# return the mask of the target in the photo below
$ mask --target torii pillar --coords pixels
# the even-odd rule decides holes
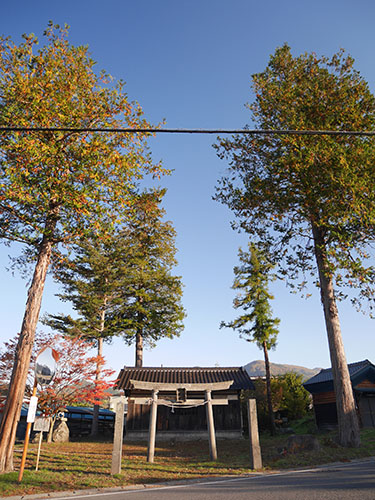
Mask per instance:
[[[152,390],[152,396],[151,411],[149,423],[149,438],[147,458],[147,462],[153,463],[154,461],[155,444],[156,432],[157,415],[158,397],[158,390]]]
[[[205,393],[206,409],[207,423],[208,429],[209,445],[210,457],[211,461],[217,461],[217,456],[216,439],[213,412],[211,394],[211,390],[206,390]]]

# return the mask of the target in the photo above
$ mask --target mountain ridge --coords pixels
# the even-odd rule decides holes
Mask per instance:
[[[275,376],[282,375],[286,373],[293,372],[303,375],[304,381],[312,377],[318,373],[322,368],[317,367],[312,369],[297,365],[282,364],[274,363],[270,363],[271,375]],[[265,376],[265,362],[262,360],[255,360],[245,365],[244,368],[246,370],[250,377],[261,377]]]

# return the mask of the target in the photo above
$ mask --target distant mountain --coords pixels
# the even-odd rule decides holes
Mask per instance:
[[[289,372],[294,372],[303,375],[304,380],[306,380],[317,374],[322,368],[316,368],[310,369],[305,367],[294,365],[282,364],[270,363],[271,373],[273,375],[282,375]],[[265,376],[265,365],[264,361],[260,360],[256,360],[251,362],[244,366],[245,369],[251,377],[260,377]]]

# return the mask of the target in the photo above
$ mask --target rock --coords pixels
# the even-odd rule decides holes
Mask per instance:
[[[320,451],[320,444],[318,440],[315,436],[309,434],[307,435],[293,435],[288,438],[287,445],[287,451],[290,453],[296,453],[304,451]]]
[[[55,426],[52,437],[53,442],[69,442],[69,429],[66,423],[66,419],[65,419],[58,421],[55,425]]]

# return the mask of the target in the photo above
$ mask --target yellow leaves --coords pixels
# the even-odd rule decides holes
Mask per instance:
[[[12,135],[11,140],[2,142],[1,146],[7,160],[5,174],[7,182],[0,185],[2,199],[8,200],[14,211],[19,213],[30,208],[30,231],[42,228],[46,208],[51,197],[58,197],[61,205],[61,229],[68,240],[70,234],[79,234],[81,226],[99,225],[102,217],[107,216],[120,221],[133,202],[129,193],[135,182],[147,173],[159,177],[170,172],[161,165],[151,163],[146,145],[146,134],[139,137],[119,136],[108,134],[87,134],[83,136],[65,133],[26,133],[19,132]],[[150,128],[140,107],[129,102],[121,84],[106,88],[102,79],[109,81],[109,76],[104,74],[99,78],[93,71],[93,61],[88,57],[87,49],[71,46],[66,39],[66,30],[55,34],[54,27],[49,27],[48,42],[36,54],[31,54],[27,43],[5,48],[0,53],[0,89],[9,121],[16,120],[20,125],[49,126],[84,126],[103,123],[107,126],[116,128],[139,127]]]

